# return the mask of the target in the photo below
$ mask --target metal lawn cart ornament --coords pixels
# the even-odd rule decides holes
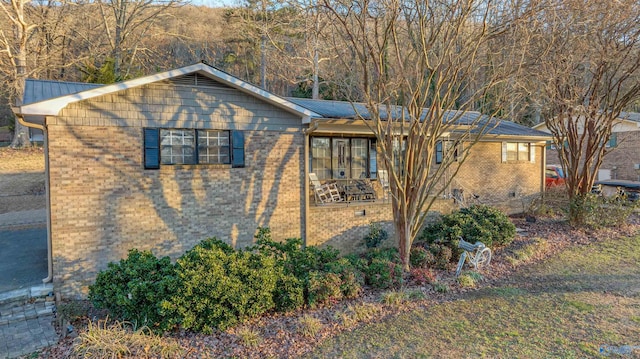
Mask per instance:
[[[466,260],[467,260],[472,264],[475,269],[479,269],[490,264],[491,258],[491,250],[482,243],[477,241],[475,244],[466,241],[461,237],[459,237],[458,249],[459,248],[463,249],[463,253],[462,253],[457,266],[456,271],[456,277],[459,276]]]

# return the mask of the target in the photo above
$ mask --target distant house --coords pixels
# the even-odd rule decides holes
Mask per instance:
[[[635,181],[640,181],[640,113],[627,112],[621,114],[614,124],[612,130],[612,135],[604,145],[611,150],[604,158],[598,174],[597,180],[606,180],[613,179]],[[553,146],[549,145],[547,151],[547,162],[553,164],[560,164],[557,149]],[[545,132],[550,133],[544,122],[533,127],[534,129]]]
[[[239,248],[251,244],[258,225],[270,227],[275,238],[302,237],[308,245],[332,245],[346,252],[359,250],[370,221],[382,222],[392,231],[390,203],[376,177],[380,169],[375,138],[350,103],[279,97],[205,64],[197,64],[111,85],[84,84],[28,80],[23,106],[14,109],[19,118],[30,127],[44,129],[46,161],[51,274],[57,291],[69,297],[82,297],[98,271],[106,268],[107,263],[125,257],[130,248],[149,249],[158,255],[177,257],[206,237],[216,236]],[[494,123],[490,130],[471,150],[469,158],[434,210],[448,211],[463,199],[460,193],[475,194],[481,202],[494,204],[511,212],[522,211],[523,199],[544,191],[545,142],[550,139],[547,134],[506,121],[487,119]],[[308,178],[314,172],[321,182],[336,181],[346,183],[353,179],[371,180],[377,199],[317,205]],[[480,114],[471,112],[464,115],[476,119]],[[443,138],[439,149],[446,148],[447,138]]]

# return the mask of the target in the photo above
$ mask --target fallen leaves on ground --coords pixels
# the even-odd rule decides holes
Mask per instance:
[[[183,331],[172,335],[186,350],[189,358],[220,358],[224,357],[257,358],[273,357],[282,358],[295,358],[309,352],[324,340],[345,331],[352,330],[357,327],[343,325],[338,315],[349,306],[363,302],[380,303],[381,291],[368,290],[357,300],[344,301],[322,308],[311,310],[302,310],[287,314],[273,314],[254,319],[242,325],[258,332],[262,340],[256,345],[245,346],[237,334],[240,327],[208,335],[197,334]],[[511,245],[495,250],[491,266],[482,272],[484,278],[476,288],[461,288],[455,285],[454,270],[438,272],[439,283],[447,283],[451,289],[448,293],[438,293],[430,285],[407,288],[421,291],[427,295],[425,300],[404,302],[400,305],[380,305],[382,309],[374,315],[366,322],[373,322],[421,307],[428,307],[436,304],[455,300],[466,292],[478,290],[484,287],[508,284],[514,273],[520,266],[515,266],[507,260],[508,255],[532,242],[533,238],[543,238],[546,243],[544,250],[538,253],[521,266],[531,265],[556,253],[569,246],[578,246],[611,239],[638,234],[640,230],[640,215],[636,213],[630,219],[628,225],[622,227],[593,230],[572,228],[560,217],[540,218],[533,224],[519,218],[512,218],[520,233]],[[56,359],[67,358],[73,343],[72,339],[67,338],[60,341],[59,345],[42,350],[39,357]],[[305,314],[319,319],[323,328],[313,337],[303,336],[298,330],[298,321]],[[81,327],[83,323],[75,323]]]

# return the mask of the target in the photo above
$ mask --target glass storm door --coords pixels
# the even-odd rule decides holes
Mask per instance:
[[[334,170],[333,177],[335,179],[344,179],[351,178],[350,173],[350,152],[349,139],[333,139],[333,152],[332,156],[333,172]]]

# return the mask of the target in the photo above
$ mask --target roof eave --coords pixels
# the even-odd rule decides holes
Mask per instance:
[[[553,138],[551,135],[545,136],[547,135],[541,135],[537,136],[531,135],[518,135],[514,134],[510,135],[500,134],[499,135],[493,134],[486,134],[481,137],[485,140],[489,139],[493,139],[503,141],[513,140],[515,141],[538,142],[545,142]]]

